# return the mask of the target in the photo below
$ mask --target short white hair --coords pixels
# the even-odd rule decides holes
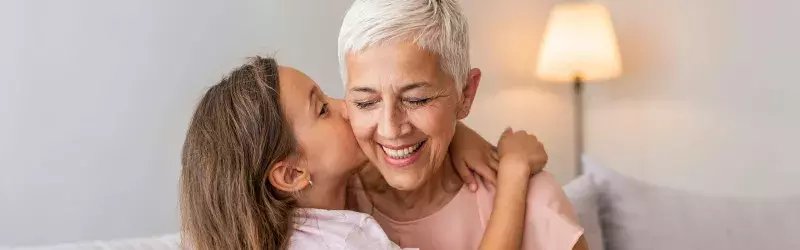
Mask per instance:
[[[370,46],[399,41],[411,41],[421,48],[438,56],[441,69],[452,77],[459,92],[465,86],[470,68],[468,33],[468,24],[456,0],[355,0],[345,16],[340,31],[338,41],[338,51],[340,71],[343,82],[347,84],[347,74],[346,57],[348,53],[360,52]]]

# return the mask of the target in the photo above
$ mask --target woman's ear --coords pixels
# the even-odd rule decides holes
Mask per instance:
[[[462,96],[463,96],[461,104],[457,117],[459,119],[463,119],[467,117],[471,109],[472,104],[474,101],[481,78],[482,73],[479,68],[474,68],[469,71],[467,81],[462,91]]]
[[[271,169],[268,174],[270,184],[279,190],[290,193],[297,192],[306,188],[311,183],[310,174],[307,169],[299,168],[294,164],[290,164],[290,160],[283,160],[276,163]]]

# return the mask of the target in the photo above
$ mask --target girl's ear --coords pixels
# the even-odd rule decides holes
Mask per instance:
[[[310,183],[310,173],[305,168],[299,168],[287,160],[283,160],[276,163],[271,169],[268,174],[270,184],[279,190],[289,193],[297,192],[306,188]]]

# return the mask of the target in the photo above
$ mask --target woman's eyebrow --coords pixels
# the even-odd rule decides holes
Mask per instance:
[[[431,85],[427,82],[415,82],[413,83],[407,84],[401,87],[399,92],[401,93],[415,89],[420,88],[426,87],[430,87]]]
[[[378,92],[376,90],[369,87],[354,87],[349,90],[352,92],[360,92],[374,94]]]
[[[427,82],[414,82],[401,86],[399,90],[400,93],[408,91],[419,88],[428,87],[432,86],[431,85],[431,84]],[[378,92],[374,89],[369,87],[354,87],[349,90],[352,92],[359,92],[373,94],[377,93]]]

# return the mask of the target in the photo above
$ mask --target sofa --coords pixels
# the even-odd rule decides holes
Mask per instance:
[[[585,236],[592,250],[690,250],[699,249],[752,250],[771,250],[800,249],[800,204],[800,196],[776,198],[737,198],[705,196],[644,183],[593,163],[589,159],[584,159],[584,174],[567,184],[564,188],[585,231]]]
[[[180,250],[180,239],[179,234],[175,233],[176,234],[170,234],[152,237],[99,241],[93,241],[70,243],[39,246],[25,247],[5,247],[0,246],[0,250]]]
[[[771,198],[767,199],[708,197],[644,183],[597,165],[584,158],[584,174],[564,186],[564,190],[571,201],[581,224],[585,229],[585,236],[592,250],[696,250],[704,249],[747,250],[771,250],[800,249],[800,217],[800,197]],[[100,250],[168,250],[179,249],[179,234],[171,234],[149,238],[99,241],[15,249],[20,250],[81,250],[85,249]]]

